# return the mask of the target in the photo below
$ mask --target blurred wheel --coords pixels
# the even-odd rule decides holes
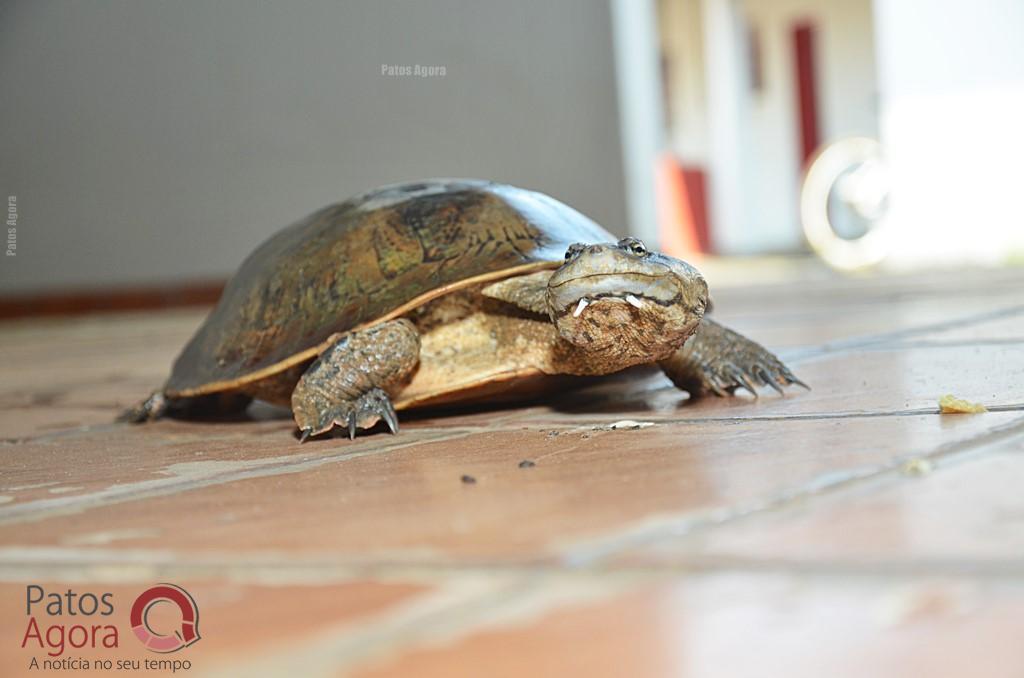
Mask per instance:
[[[830,144],[818,152],[807,169],[801,190],[800,207],[802,225],[806,237],[813,250],[830,265],[840,270],[855,270],[871,266],[881,261],[889,251],[884,218],[888,208],[890,182],[880,143],[871,138],[853,137]]]

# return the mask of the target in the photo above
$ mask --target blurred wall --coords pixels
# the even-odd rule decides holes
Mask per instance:
[[[814,26],[819,125],[822,144],[851,135],[877,136],[877,83],[875,75],[875,49],[871,0],[660,0],[664,57],[669,61],[668,82],[672,148],[685,164],[708,168],[714,246],[719,253],[736,254],[799,250],[804,244],[798,213],[798,199],[802,170],[792,30],[799,23],[808,22]],[[755,83],[754,70],[759,71],[759,83]]]
[[[664,144],[665,122],[662,115],[658,45],[657,14],[653,0],[610,0],[616,61],[616,72],[625,185],[629,210],[628,219],[633,235],[645,240],[650,245],[664,246],[659,237],[655,172],[657,159]]]
[[[736,232],[732,240],[733,251],[799,250],[804,243],[798,210],[798,197],[804,169],[801,156],[798,99],[792,31],[802,21],[814,26],[815,75],[820,143],[824,145],[848,136],[878,136],[877,81],[875,74],[875,47],[870,0],[745,0],[743,4],[750,28],[758,33],[761,48],[762,88],[752,92],[748,102],[750,148],[744,159],[744,191],[749,197],[746,217],[747,231]]]
[[[888,214],[890,266],[905,268],[939,264],[997,264],[1024,259],[1024,213],[1020,206],[1024,172],[1024,3],[1019,0],[980,0],[969,4],[952,0],[875,0],[875,19],[879,44],[878,58],[881,90],[881,138],[891,173],[891,207]]]
[[[433,176],[477,176],[539,189],[577,207],[616,233],[627,230],[609,4],[590,0],[308,2],[257,3],[241,0],[159,2],[155,0],[69,2],[25,0],[0,4],[0,79],[4,100],[0,129],[0,193],[18,196],[17,256],[0,262],[2,293],[227,276],[256,244],[284,225],[324,205],[379,184]],[[381,65],[445,66],[445,77],[387,76]]]

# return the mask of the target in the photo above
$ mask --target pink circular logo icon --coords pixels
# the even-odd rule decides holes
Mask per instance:
[[[148,650],[160,653],[171,653],[188,646],[199,640],[198,627],[198,609],[194,600],[189,593],[179,586],[164,583],[152,587],[140,594],[133,603],[130,615],[130,622],[134,633]],[[169,602],[179,609],[181,617],[180,628],[174,630],[173,634],[165,635],[156,631],[149,625],[148,615],[153,606],[162,602]]]

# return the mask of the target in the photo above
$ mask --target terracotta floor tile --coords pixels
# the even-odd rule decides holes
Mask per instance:
[[[1004,345],[918,347],[869,350],[820,356],[793,365],[794,372],[813,388],[810,392],[790,387],[784,397],[769,390],[756,400],[743,390],[734,398],[709,397],[693,402],[658,373],[632,382],[621,382],[588,388],[568,398],[553,401],[548,408],[525,411],[521,418],[538,425],[567,426],[593,418],[598,420],[683,421],[792,417],[881,416],[912,412],[938,412],[938,399],[947,392],[992,407],[1024,407],[1024,343]]]
[[[424,428],[405,431],[403,437],[368,436],[352,441],[344,439],[301,445],[294,434],[294,425],[288,420],[205,423],[167,421],[145,426],[107,425],[100,431],[32,440],[6,447],[5,471],[0,481],[0,495],[7,497],[0,506],[0,518],[23,512],[23,504],[42,501],[57,504],[87,500],[98,504],[146,494],[174,492],[249,474],[272,473],[292,473],[306,465],[333,462],[352,456],[404,446],[456,434],[458,429],[439,431]],[[31,505],[31,510],[51,510],[48,504]]]
[[[339,675],[379,678],[416,675],[420,678],[470,676],[535,676],[539,678],[566,676],[677,676],[719,678],[754,676],[904,678],[908,676],[1014,678],[1024,673],[1024,657],[1019,650],[1019,638],[1024,629],[1024,588],[1020,584],[984,583],[966,579],[854,580],[839,578],[811,579],[771,575],[737,574],[678,578],[596,602],[556,608],[527,619],[484,628],[443,644],[412,648],[400,656]]]
[[[618,555],[617,563],[631,565],[700,562],[756,562],[789,563],[802,568],[878,567],[911,570],[986,571],[1002,575],[1024,575],[1024,494],[1020,490],[1024,473],[1024,429],[1017,435],[960,455],[913,464],[883,480],[821,498],[811,504],[797,503],[785,510],[767,512],[719,529],[700,532],[685,538],[666,539],[646,547]]]
[[[804,347],[873,337],[893,333],[904,333],[912,336],[927,333],[927,328],[962,324],[957,327],[962,336],[985,336],[989,324],[1005,323],[1006,327],[1021,327],[1024,323],[1018,302],[1004,298],[980,300],[978,306],[952,309],[946,299],[927,299],[910,303],[852,302],[836,306],[776,308],[771,305],[748,309],[730,307],[723,304],[713,317],[732,328],[781,353]],[[1014,313],[1010,318],[999,317],[1004,313]]]
[[[0,351],[4,356],[3,372],[0,381],[0,438],[20,438],[51,433],[56,430],[108,424],[125,407],[144,397],[164,381],[174,357],[205,315],[205,311],[176,311],[158,314],[123,314],[0,322]]]
[[[807,285],[774,285],[752,288],[727,289],[717,294],[712,291],[716,306],[715,314],[721,321],[775,349],[786,349],[901,331],[914,331],[917,327],[954,322],[967,318],[982,318],[965,324],[965,328],[982,328],[990,315],[1016,311],[1014,322],[1021,323],[1020,273],[1005,273],[995,277],[984,276],[979,280],[969,275],[958,281],[953,277],[927,276],[898,279],[875,279],[843,280]]]
[[[81,481],[81,495],[65,495],[55,509],[53,500],[0,506],[0,516],[21,522],[0,526],[0,544],[58,547],[95,528],[129,534],[146,527],[146,537],[124,539],[118,546],[150,548],[156,539],[161,547],[186,552],[255,551],[347,559],[447,560],[451,558],[533,560],[564,552],[576,541],[622,532],[667,515],[704,515],[717,510],[745,510],[824,479],[860,474],[911,454],[924,454],[941,444],[968,439],[1018,414],[991,413],[982,417],[941,418],[929,415],[842,420],[808,420],[793,428],[780,421],[725,422],[669,425],[622,431],[543,432],[526,430],[474,434],[437,441],[373,452],[367,444],[342,440],[313,443],[264,465],[253,451],[242,453],[229,445],[189,442],[185,450],[204,450],[203,457],[191,457],[173,444],[147,452],[147,473],[137,473],[115,500]],[[191,521],[204,526],[202,530],[180,530],[180,507],[185,503]],[[153,494],[151,484],[170,477],[175,482]],[[43,516],[60,513],[39,521],[26,511],[37,506]],[[401,444],[402,435],[383,437],[388,444]],[[533,460],[534,468],[519,468],[521,460]],[[160,472],[159,461],[167,454],[168,467]],[[460,480],[466,474],[476,480],[471,484]],[[36,488],[35,497],[53,488]]]
[[[957,342],[965,344],[990,342],[995,343],[1024,343],[1024,313],[1018,313],[978,323],[970,323],[946,329],[928,333],[921,336],[921,341],[947,342],[952,343]]]

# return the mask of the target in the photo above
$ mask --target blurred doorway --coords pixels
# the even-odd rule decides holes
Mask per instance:
[[[804,249],[797,202],[802,174],[807,159],[826,141],[849,136],[878,137],[876,62],[871,0],[657,0],[666,141],[665,155],[659,163],[659,215],[663,246],[681,255],[693,249],[721,254],[788,253]]]

